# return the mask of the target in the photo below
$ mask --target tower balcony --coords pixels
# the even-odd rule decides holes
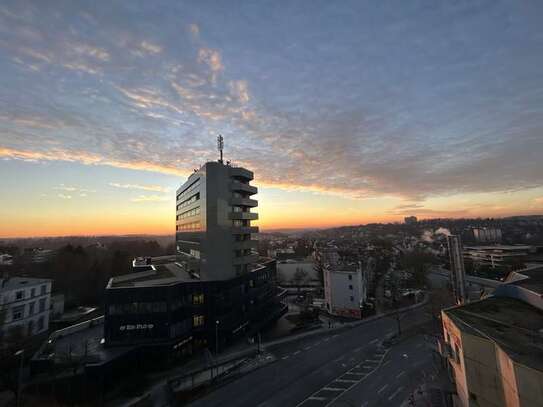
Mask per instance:
[[[235,257],[233,259],[233,265],[237,265],[250,264],[256,263],[258,260],[258,254],[250,254],[245,256]]]
[[[231,186],[231,190],[234,191],[243,192],[252,195],[256,194],[259,190],[257,188],[248,184],[238,181],[232,181]]]
[[[230,203],[233,207],[234,206],[258,207],[258,201],[253,199],[248,198],[233,197],[230,199]]]
[[[235,220],[256,220],[258,219],[258,215],[257,213],[247,212],[230,212],[229,215],[230,219]]]
[[[232,227],[232,234],[255,234],[259,232],[259,228],[256,226],[242,226],[240,227]]]
[[[230,175],[231,177],[242,178],[247,180],[250,181],[254,179],[254,175],[253,172],[244,168],[238,167],[234,167],[230,168]]]
[[[236,241],[233,243],[233,247],[235,250],[252,249],[256,249],[258,245],[258,241],[256,240],[247,240],[243,241]]]

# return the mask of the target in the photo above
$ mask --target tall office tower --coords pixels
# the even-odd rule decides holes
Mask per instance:
[[[226,280],[251,271],[258,257],[256,253],[257,241],[252,239],[252,234],[258,233],[258,227],[251,226],[251,221],[258,219],[258,214],[250,211],[259,203],[250,197],[257,193],[257,188],[248,184],[253,178],[253,171],[223,163],[222,158],[217,162],[208,162],[192,174],[184,184],[177,190],[176,229],[177,260],[195,279],[216,280]],[[222,144],[220,149],[222,154]]]
[[[454,296],[457,304],[463,304],[466,300],[466,293],[465,274],[463,252],[461,239],[459,235],[449,235],[447,238],[451,271],[451,282]]]

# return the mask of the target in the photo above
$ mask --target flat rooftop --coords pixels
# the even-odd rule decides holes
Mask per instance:
[[[543,311],[517,299],[505,297],[489,297],[479,301],[448,309],[444,311],[461,330],[473,335],[492,340],[514,360],[522,364],[543,371]]]
[[[490,251],[494,250],[499,251],[526,251],[530,250],[534,247],[533,246],[525,245],[486,245],[482,246],[465,246],[464,249],[471,250],[477,250]]]
[[[507,276],[506,282],[521,287],[525,288],[536,293],[543,294],[543,265],[532,265],[527,268],[515,271],[511,273]]]
[[[176,262],[175,256],[152,257],[152,262],[153,270],[149,270],[117,276],[110,279],[106,288],[150,287],[158,286],[162,286],[174,284],[181,282],[188,282],[211,281],[204,276],[188,273],[180,264]],[[260,258],[256,264],[254,270],[258,269],[259,266],[273,260],[268,258]]]
[[[189,273],[185,272],[181,266],[174,262],[169,263],[153,264],[153,270],[149,270],[140,272],[136,272],[111,278],[107,288],[132,287],[142,287],[168,285],[184,281],[201,281],[200,279],[192,277]]]
[[[10,277],[8,278],[0,278],[0,292],[5,291],[10,291],[16,289],[22,289],[26,287],[39,285],[52,281],[48,279],[39,278],[23,277]]]

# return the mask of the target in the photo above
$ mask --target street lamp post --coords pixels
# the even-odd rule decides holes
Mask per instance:
[[[18,381],[16,399],[16,407],[19,407],[21,398],[22,386],[23,367],[24,359],[24,349],[21,349],[15,353],[15,356],[19,356],[20,358],[20,364],[18,374]]]
[[[219,320],[216,320],[215,331],[215,337],[216,351],[216,355],[218,355],[219,351],[218,333],[218,329],[220,322]]]

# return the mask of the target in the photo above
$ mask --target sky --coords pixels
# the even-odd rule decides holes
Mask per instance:
[[[423,218],[448,217],[490,217],[543,213],[543,2],[538,0],[374,1],[124,1],[92,2],[7,0],[0,5],[0,237],[150,233],[175,233],[175,190],[196,167],[217,158],[216,135],[225,137],[225,158],[255,171],[260,229],[319,227],[397,221],[410,214]]]

